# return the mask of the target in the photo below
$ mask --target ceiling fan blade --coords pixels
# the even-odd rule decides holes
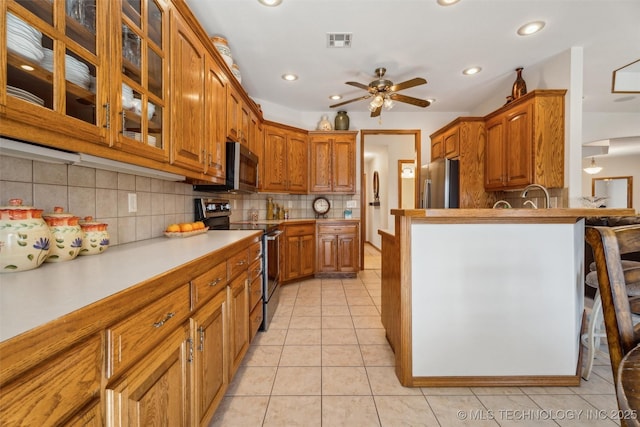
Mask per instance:
[[[392,100],[406,103],[421,107],[426,107],[430,105],[429,101],[416,98],[408,96],[395,93],[394,93],[389,95],[389,96]]]
[[[382,105],[378,107],[373,111],[372,110],[370,117],[376,117],[380,116],[382,108]]]
[[[389,91],[394,92],[400,90],[409,88],[427,83],[427,81],[423,78],[416,77],[407,81],[394,85],[389,88]]]
[[[370,87],[366,85],[361,83],[349,81],[345,83],[347,84],[358,88],[369,91]]]
[[[345,101],[330,106],[330,108],[338,107],[349,103],[366,99],[372,96],[370,94],[361,97]]]

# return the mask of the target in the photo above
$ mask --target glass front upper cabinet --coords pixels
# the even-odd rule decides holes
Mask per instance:
[[[96,141],[106,141],[104,133],[108,118],[104,107],[107,103],[107,91],[102,87],[106,44],[100,44],[96,36],[106,25],[106,2],[99,0],[8,0],[6,12],[6,68],[2,78],[6,79],[8,115],[14,110],[23,117],[32,117],[36,120],[49,119],[57,131],[79,133],[96,136]],[[66,119],[71,119],[72,126]]]
[[[155,0],[121,0],[120,39],[118,45],[120,53],[121,65],[120,72],[121,76],[119,113],[116,119],[120,128],[120,142],[123,150],[134,150],[138,153],[142,150],[149,157],[166,159],[168,151],[165,141],[166,75],[165,32],[168,31],[166,5]]]

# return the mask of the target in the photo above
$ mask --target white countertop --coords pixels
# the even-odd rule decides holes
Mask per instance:
[[[257,233],[255,230],[216,230],[186,238],[168,238],[164,237],[111,247],[102,254],[89,256],[79,256],[75,260],[58,263],[45,263],[35,270],[0,274],[0,342],[10,338],[142,282]]]

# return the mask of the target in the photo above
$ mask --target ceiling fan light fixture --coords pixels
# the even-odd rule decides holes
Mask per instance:
[[[525,36],[534,34],[542,30],[545,25],[545,21],[533,21],[535,22],[530,22],[523,25],[517,30],[517,34],[521,36]]]
[[[596,165],[594,157],[592,157],[591,161],[590,166],[583,169],[586,173],[591,175],[599,173],[603,168],[599,166]]]
[[[475,67],[470,67],[462,71],[463,74],[466,75],[474,75],[478,73],[482,70],[482,68],[478,66],[473,66]]]
[[[288,73],[282,75],[282,79],[288,81],[294,81],[298,79],[298,77],[296,74]]]
[[[274,7],[280,5],[282,2],[282,0],[258,0],[259,3],[265,6],[272,7]]]
[[[384,102],[384,99],[382,95],[379,94],[375,96],[370,103],[370,111],[372,111],[382,106]]]
[[[395,104],[393,100],[392,99],[387,97],[387,98],[384,99],[384,107],[388,110],[392,109],[393,108]]]

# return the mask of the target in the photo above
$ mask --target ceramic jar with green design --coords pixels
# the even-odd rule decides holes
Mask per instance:
[[[93,217],[87,216],[79,223],[84,233],[84,236],[81,250],[79,256],[100,254],[105,251],[109,246],[109,235],[107,231],[107,224],[96,221],[93,221]]]
[[[49,228],[42,217],[43,210],[28,206],[22,206],[22,199],[11,199],[8,206],[0,207],[0,273],[6,273],[30,270],[39,267],[45,260],[49,254],[52,238]]]
[[[81,251],[84,233],[79,224],[79,217],[63,212],[63,207],[55,207],[53,213],[48,213],[42,216],[49,227],[52,236],[51,249],[49,254],[45,262],[61,262],[75,259]]]

